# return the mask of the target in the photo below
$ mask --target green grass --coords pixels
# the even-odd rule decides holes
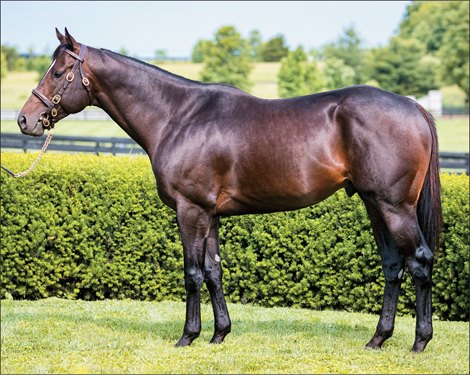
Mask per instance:
[[[437,127],[439,139],[439,149],[442,151],[469,152],[469,117],[462,117],[458,118],[437,118]]]
[[[173,347],[182,332],[184,320],[184,304],[179,302],[100,301],[96,302],[73,301],[51,298],[38,301],[1,301],[1,373],[245,373],[426,373],[455,374],[468,373],[469,327],[468,322],[434,322],[434,338],[424,353],[416,354],[409,351],[414,338],[414,320],[410,317],[398,317],[394,336],[378,351],[365,350],[364,345],[373,334],[378,317],[373,315],[330,311],[319,312],[304,309],[264,308],[246,305],[229,305],[234,329],[221,346],[208,344],[212,334],[212,313],[209,305],[202,305],[203,330],[201,336],[190,347],[178,348]]]

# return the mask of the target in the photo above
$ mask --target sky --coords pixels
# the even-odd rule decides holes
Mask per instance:
[[[385,45],[398,28],[409,1],[1,1],[1,43],[14,46],[22,53],[32,48],[37,53],[52,53],[58,44],[55,34],[55,27],[62,31],[66,26],[76,40],[87,45],[118,51],[123,47],[132,57],[153,57],[157,49],[164,49],[170,57],[190,57],[193,46],[201,39],[212,39],[218,28],[224,25],[233,25],[245,38],[253,28],[259,30],[264,41],[280,34],[284,35],[290,49],[302,45],[305,49],[318,48],[327,43],[336,41],[346,27],[354,26],[367,47]]]

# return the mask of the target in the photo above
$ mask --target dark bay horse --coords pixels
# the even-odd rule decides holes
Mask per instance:
[[[139,61],[102,49],[95,49],[79,43],[65,29],[65,36],[56,30],[60,45],[53,54],[53,63],[19,114],[18,123],[22,133],[38,136],[68,114],[79,112],[89,105],[98,106],[108,113],[149,155],[162,201],[175,210],[184,251],[184,272],[187,297],[184,331],[176,346],[187,346],[201,333],[200,288],[205,281],[209,290],[214,313],[215,327],[212,343],[221,343],[232,328],[222,288],[218,230],[219,216],[292,210],[316,204],[343,187],[349,195],[357,193],[365,203],[381,257],[386,281],[382,310],[376,331],[366,347],[379,348],[392,335],[402,275],[406,265],[416,286],[416,336],[412,351],[423,351],[432,336],[431,283],[434,253],[438,246],[441,222],[440,187],[436,129],[432,116],[410,99],[372,87],[358,86],[289,99],[267,100],[252,96],[236,88],[219,84],[206,84],[186,79]]]

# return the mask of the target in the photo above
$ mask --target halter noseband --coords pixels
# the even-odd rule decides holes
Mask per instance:
[[[80,51],[79,55],[65,48],[65,52],[76,59],[71,71],[66,75],[64,84],[57,94],[56,94],[50,99],[36,89],[32,89],[32,93],[46,105],[47,109],[45,112],[42,112],[39,119],[45,129],[50,129],[54,127],[53,118],[57,116],[58,112],[56,107],[60,102],[65,91],[68,87],[75,77],[75,72],[78,65],[82,83],[86,89],[91,103],[93,102],[91,90],[89,86],[90,82],[83,73],[82,65],[87,51],[87,46],[80,44]]]

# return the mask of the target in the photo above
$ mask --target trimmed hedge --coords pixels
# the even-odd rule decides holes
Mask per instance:
[[[174,213],[159,201],[149,161],[146,157],[121,157],[48,154],[43,159],[37,169],[24,179],[13,179],[2,172],[1,209],[2,249],[1,298],[34,299],[54,296],[64,298],[92,300],[110,298],[127,298],[144,300],[185,299],[182,252]],[[302,210],[276,214],[240,216],[222,219],[220,233],[224,275],[224,288],[228,299],[233,302],[254,303],[266,306],[296,306],[317,309],[332,309],[378,313],[381,307],[384,279],[368,218],[361,200],[356,196],[349,198],[341,191],[319,204]],[[468,176],[442,174],[444,227],[442,246],[438,254],[434,275],[434,314],[441,319],[469,320],[469,193]],[[414,288],[406,272],[399,308],[400,314],[413,313],[415,304]],[[26,169],[36,155],[2,153],[2,163],[17,171]],[[208,292],[203,292],[203,298],[208,301]]]

